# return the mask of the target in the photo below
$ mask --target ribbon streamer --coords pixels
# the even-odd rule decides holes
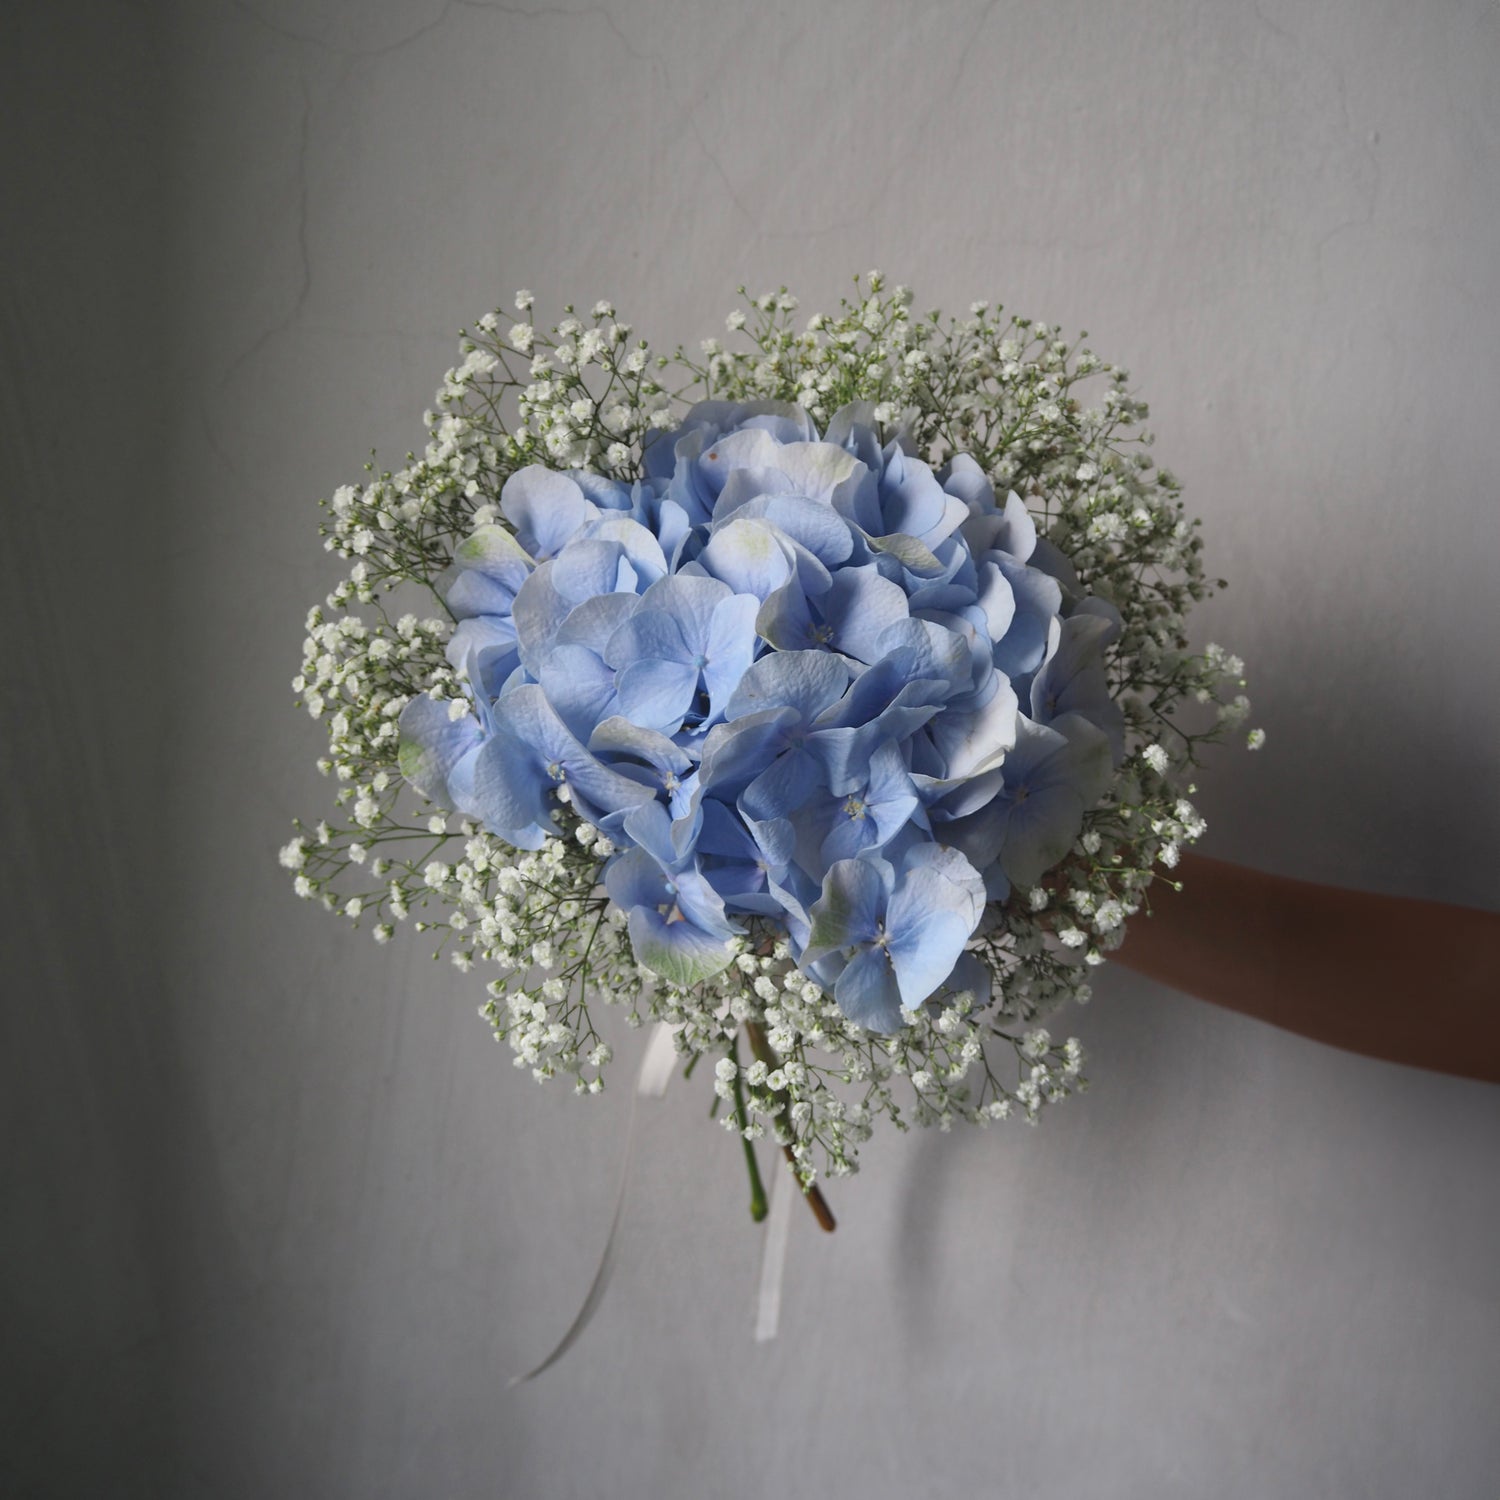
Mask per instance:
[[[778,1163],[775,1173],[761,1268],[754,1341],[764,1342],[775,1338],[778,1330],[785,1263],[793,1199],[800,1191],[790,1166]]]
[[[506,1384],[508,1390],[535,1379],[560,1359],[573,1345],[591,1320],[603,1297],[613,1271],[618,1231],[624,1208],[634,1157],[634,1142],[638,1104],[641,1097],[662,1098],[671,1076],[676,1058],[672,1026],[657,1022],[643,1055],[630,1108],[624,1157],[610,1229],[596,1273],[578,1313],[558,1344],[543,1361],[527,1373],[515,1376]]]

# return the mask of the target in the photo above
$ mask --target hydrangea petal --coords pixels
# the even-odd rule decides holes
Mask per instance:
[[[972,933],[972,927],[951,909],[923,909],[920,920],[896,929],[894,912],[892,916],[893,933],[889,949],[903,1008],[913,1011],[932,995],[949,973]]]
[[[1082,828],[1085,806],[1075,789],[1063,784],[1031,790],[1024,800],[1013,800],[1000,851],[1000,862],[1010,880],[1016,885],[1025,887],[1035,886],[1045,872],[1061,861],[1072,847]]]
[[[840,1009],[851,1022],[879,1034],[890,1034],[902,1029],[906,1019],[902,1012],[902,989],[890,958],[882,949],[870,948],[860,953],[843,969],[834,985],[834,998]]]
[[[705,932],[684,919],[666,920],[654,909],[638,906],[629,912],[628,929],[635,959],[645,968],[672,983],[684,988],[699,984],[725,969],[734,958],[734,951],[727,940]]]
[[[622,593],[610,593],[587,599],[573,608],[556,632],[555,639],[558,645],[577,645],[586,647],[602,658],[615,631],[641,607],[640,595]]]
[[[549,702],[572,734],[585,743],[598,724],[618,711],[616,675],[594,652],[583,646],[558,645],[550,652],[539,673],[539,682]]]
[[[698,560],[716,580],[721,580],[737,594],[750,594],[761,602],[788,580],[794,568],[787,547],[773,527],[760,522],[735,518],[726,525],[716,527]]]
[[[880,641],[884,630],[909,616],[906,595],[898,585],[882,577],[874,564],[842,569],[834,576],[831,587],[821,606],[829,623],[831,644],[839,651],[867,664],[875,662],[883,653]]]
[[[557,785],[542,769],[534,752],[529,753],[507,732],[488,738],[473,761],[469,799],[461,810],[477,817],[501,836],[550,827],[550,807],[547,793]]]
[[[728,703],[751,665],[757,645],[756,624],[759,603],[752,595],[736,594],[721,602],[715,609],[705,647],[706,662],[703,671],[703,681],[708,693],[713,717],[721,717]]]
[[[725,709],[725,718],[730,720],[770,708],[789,707],[795,709],[803,723],[809,724],[841,698],[850,680],[850,670],[838,659],[823,651],[775,652],[761,658],[748,669]]]
[[[638,662],[663,661],[686,664],[691,661],[693,653],[678,619],[668,611],[642,607],[626,617],[609,639],[603,653],[604,660],[618,671]]]
[[[811,962],[826,953],[874,941],[894,882],[894,872],[888,863],[878,858],[861,858],[840,861],[831,866],[824,878],[820,897],[810,911],[812,927],[804,959]]]
[[[501,491],[501,511],[514,530],[519,545],[538,562],[554,557],[597,512],[574,481],[564,475],[540,465],[530,465],[509,476]]]
[[[554,588],[551,580],[552,562],[544,562],[528,579],[516,596],[512,610],[521,662],[535,674],[568,617],[571,606]]]
[[[809,552],[825,566],[831,569],[846,563],[853,551],[854,539],[846,522],[829,504],[796,495],[762,493],[747,502],[734,513],[737,519],[763,521]]]
[[[778,707],[743,716],[714,726],[704,741],[700,773],[700,789],[725,799],[735,799],[788,743],[788,736],[799,722],[795,710],[787,707]]]
[[[471,714],[466,713],[456,721],[452,718],[448,701],[437,702],[424,694],[413,698],[406,704],[400,716],[397,761],[401,774],[422,796],[440,805],[449,806],[448,775],[455,764],[482,741],[482,731]]]
[[[697,692],[700,673],[695,666],[675,661],[649,659],[631,662],[616,675],[616,687],[621,713],[644,727],[659,729],[665,733],[676,733],[692,706]]]
[[[760,820],[785,816],[802,807],[823,781],[823,769],[819,760],[805,748],[794,746],[781,754],[752,780],[740,796],[739,805],[746,816]]]

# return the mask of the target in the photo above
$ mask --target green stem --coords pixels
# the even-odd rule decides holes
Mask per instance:
[[[752,1142],[742,1134],[749,1121],[739,1063],[738,1039],[736,1038],[732,1051],[732,1059],[737,1067],[733,1084],[736,1102],[736,1108],[750,1185],[750,1214],[753,1221],[759,1223],[766,1218],[768,1211],[767,1200]]]
[[[780,1060],[766,1038],[758,1022],[746,1020],[744,1028],[752,1049],[758,1059],[764,1062],[769,1072],[780,1066]],[[819,1188],[814,1185],[803,1189],[804,1197],[821,1228],[828,1232],[834,1232],[836,1222]],[[779,1114],[789,1143],[782,1148],[789,1168],[795,1171],[796,1163],[790,1143],[793,1133],[787,1104],[783,1101]],[[738,1089],[738,1073],[735,1084]]]

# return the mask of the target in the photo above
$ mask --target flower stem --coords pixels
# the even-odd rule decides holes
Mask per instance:
[[[741,1137],[750,1185],[750,1214],[753,1221],[759,1223],[766,1218],[768,1211],[767,1200],[752,1142],[743,1135],[744,1128],[749,1124],[749,1114],[747,1109],[739,1063],[738,1042],[736,1038],[733,1048],[733,1060],[737,1066],[733,1085],[735,1094],[737,1115],[741,1130]]]
[[[772,1071],[780,1066],[780,1060],[767,1040],[758,1022],[748,1020],[743,1024],[754,1055]],[[803,1189],[803,1195],[820,1227],[830,1233],[836,1229],[836,1221],[818,1187],[813,1185]],[[790,1113],[784,1102],[778,1115],[786,1127],[787,1137],[791,1136]],[[782,1147],[789,1170],[795,1171],[795,1159],[790,1143]],[[736,1078],[737,1098],[740,1085],[738,1072]],[[736,1042],[736,1063],[738,1058]]]

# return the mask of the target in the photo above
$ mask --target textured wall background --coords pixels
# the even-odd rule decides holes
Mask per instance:
[[[735,284],[794,286],[810,312],[871,264],[952,310],[983,294],[1073,329],[1131,367],[1230,589],[1197,624],[1250,660],[1264,755],[1220,754],[1203,791],[1212,853],[1319,880],[1497,906],[1500,525],[1493,452],[1500,355],[1500,12],[1494,4],[935,3],[490,5],[473,0],[196,0],[157,10],[88,2],[11,7],[5,22],[6,300],[6,882],[4,1360],[0,1473],[17,1495],[580,1496],[1023,1493],[1052,1496],[1493,1495],[1500,1354],[1500,1091],[1337,1054],[1110,972],[1075,1025],[1091,1051],[1092,1094],[1038,1128],[885,1141],[835,1197],[837,1236],[794,1218],[782,1337],[749,1340],[759,1236],[744,1216],[739,1161],[692,1086],[649,1108],[615,1284],[583,1343],[540,1382],[507,1396],[503,1382],[548,1349],[579,1303],[607,1227],[627,1091],[585,1105],[514,1075],[474,1014],[479,988],[403,942],[384,952],[294,901],[273,857],[292,814],[320,811],[316,730],[288,705],[304,610],[333,577],[315,543],[315,497],[422,439],[418,418],[468,321],[524,284],[547,306],[608,295],[660,344],[716,331]]]

